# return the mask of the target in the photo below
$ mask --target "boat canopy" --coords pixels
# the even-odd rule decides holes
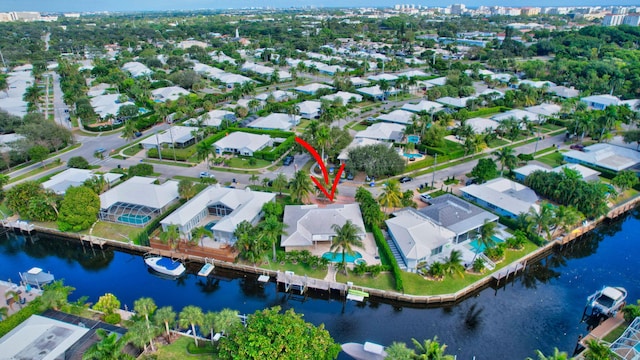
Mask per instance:
[[[381,355],[384,351],[384,347],[381,345],[374,343],[369,342],[365,342],[363,347],[365,351],[375,354]]]

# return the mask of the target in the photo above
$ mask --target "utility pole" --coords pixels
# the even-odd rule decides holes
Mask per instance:
[[[2,61],[3,67],[8,69],[4,58],[2,53],[0,49],[0,60]]]
[[[437,164],[437,154],[438,156],[437,152],[434,157],[434,166],[433,170],[431,186],[432,188],[434,187],[435,177],[436,170]]]
[[[155,133],[155,134],[157,146],[158,152],[159,160],[162,161],[161,151],[161,147],[158,139],[158,132]]]

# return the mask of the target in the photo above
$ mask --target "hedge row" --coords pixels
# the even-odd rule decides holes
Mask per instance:
[[[186,161],[192,157],[196,152],[197,150],[195,146],[190,146],[186,148],[175,149],[175,160],[180,161]],[[162,159],[167,160],[174,160],[174,149],[170,148],[163,148],[161,151]],[[150,158],[158,158],[158,153],[157,148],[152,148],[147,151],[147,156]]]
[[[507,107],[501,106],[495,106],[497,107],[484,108],[473,111],[470,111],[466,114],[468,114],[468,118],[479,117],[485,116],[491,114],[493,114],[497,112],[505,112],[510,110],[512,109]]]
[[[35,300],[30,302],[25,306],[17,312],[11,315],[5,319],[0,322],[0,338],[15,328],[31,316],[35,314],[39,314],[40,301]]]
[[[274,161],[290,149],[295,145],[295,136],[291,136],[283,142],[279,144],[276,148],[266,152],[260,151],[254,152],[254,157],[258,159],[263,159],[269,161]]]
[[[372,226],[372,230],[376,243],[381,250],[381,256],[386,257],[388,261],[391,265],[391,269],[395,279],[396,287],[396,291],[402,291],[404,290],[402,278],[402,273],[396,260],[392,253],[390,248],[384,237],[380,228],[376,225]]]
[[[149,234],[153,233],[160,225],[160,222],[166,217],[176,210],[187,201],[181,198],[178,202],[170,207],[163,213],[159,216],[155,218],[135,237],[134,242],[135,244],[143,246],[149,246]]]

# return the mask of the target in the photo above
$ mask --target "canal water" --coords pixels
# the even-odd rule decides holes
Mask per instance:
[[[154,298],[159,306],[171,305],[178,311],[190,303],[209,311],[231,308],[247,314],[266,307],[277,305],[303,313],[306,320],[318,324],[323,323],[337,342],[358,342],[371,341],[386,345],[394,341],[410,342],[413,337],[420,341],[435,336],[448,345],[448,353],[458,355],[458,359],[524,359],[529,356],[534,357],[536,348],[548,353],[555,347],[572,353],[579,334],[586,334],[586,325],[580,322],[587,295],[606,284],[625,287],[629,292],[629,302],[640,298],[640,249],[638,235],[640,228],[640,214],[636,211],[621,220],[604,225],[563,251],[555,252],[537,263],[531,264],[526,272],[514,281],[499,289],[489,288],[454,306],[435,308],[415,308],[375,302],[360,303],[330,299],[292,297],[276,290],[275,284],[259,285],[254,276],[223,272],[217,269],[209,279],[196,276],[197,267],[189,268],[191,274],[177,281],[163,279],[149,273],[140,256],[114,250],[94,250],[77,244],[41,235],[31,238],[0,235],[0,279],[18,280],[18,272],[37,266],[54,273],[57,278],[76,288],[70,300],[86,295],[92,303],[107,291],[115,294],[125,306],[132,307],[134,300],[144,296]]]

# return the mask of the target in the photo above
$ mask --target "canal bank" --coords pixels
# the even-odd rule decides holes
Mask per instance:
[[[613,208],[605,215],[594,221],[586,223],[568,233],[564,237],[559,237],[508,265],[453,293],[433,295],[411,295],[388,290],[383,290],[310,278],[306,276],[296,276],[296,288],[303,296],[307,290],[315,294],[326,292],[322,297],[327,295],[340,298],[345,297],[349,289],[366,292],[372,299],[400,306],[426,307],[454,305],[474,295],[490,286],[497,287],[503,286],[527,269],[527,265],[543,258],[554,251],[570,245],[574,241],[587,234],[604,222],[612,220],[627,213],[635,208],[640,200],[639,195]],[[228,262],[182,252],[160,249],[109,239],[63,232],[53,229],[36,225],[29,228],[40,233],[52,235],[56,237],[78,240],[84,245],[100,247],[109,246],[128,251],[139,255],[150,254],[155,254],[182,261],[185,265],[194,264],[203,265],[210,262],[216,267],[247,274],[262,275],[268,275],[271,281],[275,281],[280,289],[289,290],[289,286],[280,272],[258,267]],[[3,222],[4,227],[15,227],[15,223]],[[24,231],[24,226],[20,224],[19,231]]]
[[[304,319],[316,325],[323,324],[338,343],[371,341],[388,346],[395,341],[410,343],[413,337],[419,341],[437,336],[440,341],[448,345],[447,353],[457,355],[459,359],[523,359],[534,356],[536,348],[548,354],[556,347],[563,351],[573,352],[578,336],[587,334],[586,324],[580,322],[587,296],[606,284],[626,287],[630,299],[640,298],[640,280],[637,276],[640,260],[637,232],[640,227],[640,214],[637,210],[592,231],[562,248],[557,248],[542,260],[528,263],[527,269],[505,286],[490,286],[451,306],[406,306],[373,298],[362,303],[329,296],[324,292],[311,292],[306,297],[280,291],[274,282],[261,284],[255,275],[218,268],[207,278],[195,275],[199,264],[189,264],[186,277],[176,280],[168,280],[150,273],[138,253],[118,250],[105,245],[103,251],[97,246],[82,245],[76,240],[55,239],[45,234],[30,236],[0,236],[0,279],[16,278],[18,273],[36,265],[55,274],[56,278],[75,288],[69,300],[74,301],[86,295],[91,304],[107,292],[112,293],[121,301],[122,306],[131,308],[139,297],[152,297],[159,306],[172,306],[176,313],[189,304],[200,307],[206,312],[230,308],[245,314],[277,305],[304,314]]]

